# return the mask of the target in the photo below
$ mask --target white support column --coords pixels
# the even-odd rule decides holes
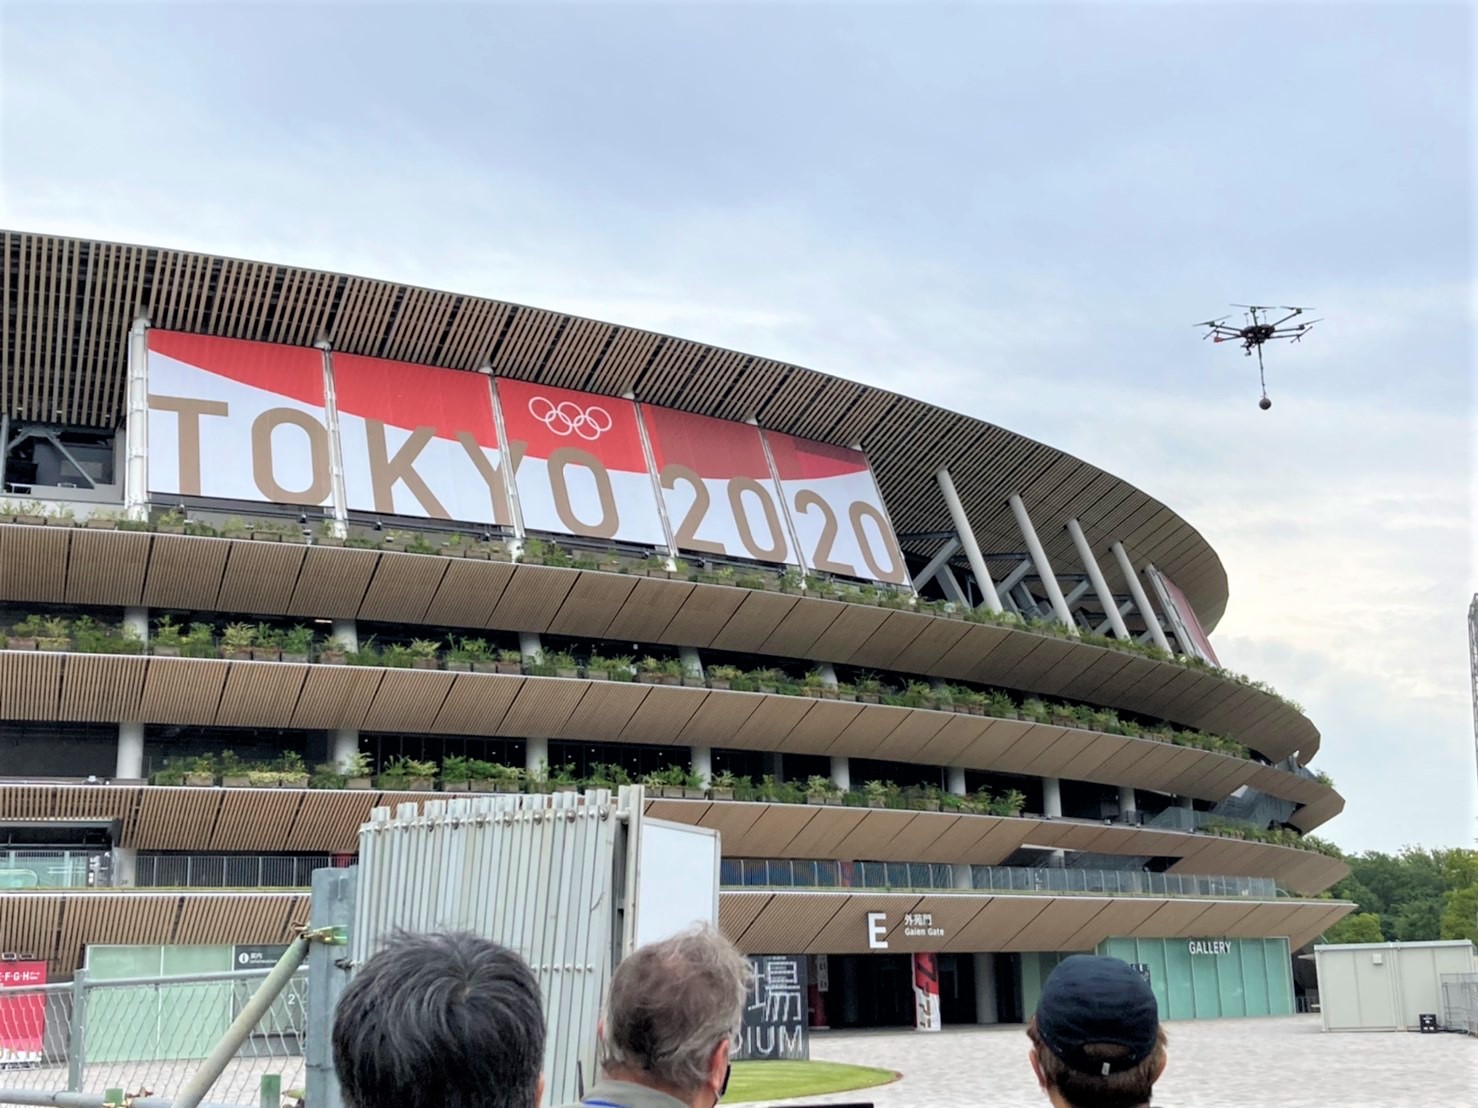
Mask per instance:
[[[1111,548],[1121,573],[1125,579],[1134,603],[1145,623],[1148,631],[1156,646],[1168,653],[1173,653],[1155,612],[1122,543],[1114,542]]]
[[[1043,794],[1043,814],[1050,818],[1061,818],[1062,812],[1060,789],[1060,780],[1056,778],[1042,778]],[[1065,859],[1065,851],[1061,849],[1053,849],[1051,853],[1051,865],[1061,867]]]
[[[1125,641],[1130,640],[1130,635],[1090,546],[1078,520],[1072,517],[1066,525],[1090,580],[1116,637]]]
[[[124,479],[125,514],[130,520],[144,520],[148,513],[148,481],[147,462],[148,440],[148,385],[147,381],[148,339],[148,319],[141,315],[134,322],[129,332],[127,343],[127,418],[125,426],[126,463]]]
[[[1176,805],[1186,810],[1194,811],[1194,798],[1189,796],[1176,796]]]
[[[705,788],[710,784],[712,777],[712,753],[710,747],[702,746],[695,746],[690,748],[690,759],[693,772],[700,778]]]
[[[997,992],[994,955],[990,953],[974,953],[974,975],[976,1002],[976,1023],[982,1025],[998,1023],[997,1004]]]
[[[123,847],[115,845],[112,849],[111,870],[111,886],[116,887],[133,887],[136,882],[136,849]]]
[[[704,669],[698,649],[688,646],[681,646],[679,650],[680,657],[685,675],[701,681],[704,677]]]
[[[952,867],[952,879],[953,887],[957,890],[970,890],[974,887],[970,863],[954,863]]]
[[[1011,494],[1008,501],[1043,586],[1057,619],[1066,626],[1073,627],[1074,623],[1054,573],[1021,498],[1018,494]]]
[[[125,632],[129,632],[141,642],[147,645],[149,638],[149,615],[147,607],[128,607],[124,609],[123,626]]]
[[[542,643],[539,634],[535,632],[519,632],[519,646],[521,656],[534,662],[541,662],[543,658]]]
[[[1132,786],[1122,785],[1118,788],[1119,794],[1120,817],[1123,822],[1130,823],[1137,823],[1137,806],[1135,790]]]
[[[353,756],[359,754],[359,733],[357,729],[349,728],[342,728],[332,731],[330,738],[330,760],[333,765],[341,770]]]
[[[351,619],[337,619],[332,622],[331,637],[347,652],[356,652],[359,648],[359,643],[356,620]]]
[[[329,458],[331,482],[331,509],[333,534],[340,538],[348,537],[348,502],[333,369],[331,342],[322,337],[314,346],[321,351],[325,396],[324,410],[329,447]]]
[[[982,593],[982,603],[992,612],[1001,612],[1001,603],[988,569],[951,477],[946,469],[941,468],[936,474],[936,479],[948,509],[959,540]]]
[[[947,792],[959,796],[967,795],[965,772],[964,767],[950,765],[947,769]]]
[[[140,722],[121,722],[118,726],[118,744],[114,777],[118,779],[141,779],[143,775],[144,751],[144,725]]]
[[[839,682],[834,665],[828,662],[822,662],[816,667],[821,677],[823,685],[830,687],[834,687],[838,686]]]
[[[1062,812],[1060,790],[1060,780],[1055,778],[1042,778],[1043,792],[1043,814],[1052,818],[1061,818]]]
[[[831,768],[830,773],[831,780],[844,792],[851,789],[850,767],[849,757],[845,756],[838,756],[832,755],[830,761]]]
[[[526,759],[525,770],[531,780],[542,769],[547,769],[549,756],[547,738],[530,737],[526,741]]]

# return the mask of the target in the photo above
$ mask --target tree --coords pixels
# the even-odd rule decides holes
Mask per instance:
[[[1441,916],[1441,939],[1467,939],[1478,945],[1478,882],[1448,895],[1446,908]]]
[[[1384,941],[1380,918],[1376,913],[1353,913],[1345,917],[1324,933],[1323,941],[1328,944],[1379,943]]]
[[[1432,941],[1439,938],[1444,904],[1444,897],[1425,897],[1403,905],[1394,922],[1393,930],[1395,939],[1404,942]]]

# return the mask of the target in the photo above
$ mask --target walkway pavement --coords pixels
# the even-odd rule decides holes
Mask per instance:
[[[1478,1103],[1478,1039],[1454,1034],[1378,1033],[1322,1033],[1317,1015],[1286,1018],[1236,1019],[1169,1023],[1170,1063],[1156,1089],[1155,1108],[1471,1108]],[[1048,1102],[1035,1085],[1026,1056],[1028,1044],[1021,1026],[949,1029],[937,1034],[895,1031],[821,1033],[812,1038],[812,1058],[891,1068],[905,1075],[898,1082],[871,1090],[806,1099],[806,1103],[871,1101],[880,1108],[1047,1108]]]

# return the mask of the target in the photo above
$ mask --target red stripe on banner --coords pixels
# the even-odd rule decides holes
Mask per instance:
[[[648,467],[638,428],[635,406],[632,401],[499,377],[496,384],[506,432],[510,442],[525,442],[527,457],[547,460],[558,449],[578,449],[591,454],[609,470],[646,473]]]
[[[453,440],[459,432],[471,432],[480,446],[496,448],[497,438],[489,382],[484,375],[371,357],[334,354],[333,362],[336,405],[339,412],[374,420],[408,430],[431,426],[438,438]]]
[[[150,350],[201,370],[307,404],[322,407],[324,403],[322,355],[315,349],[150,329],[148,333],[148,346]]]
[[[40,993],[6,996],[4,990],[45,984],[47,980],[47,967],[45,962],[10,962],[0,964],[0,1059],[10,1056],[25,1061],[38,1061],[43,1048],[45,1024],[45,995]]]
[[[658,472],[671,463],[687,467],[703,478],[719,480],[742,476],[769,483],[772,479],[759,429],[754,426],[675,410],[643,405],[643,411]]]
[[[859,451],[797,438],[784,433],[766,430],[764,434],[769,446],[779,478],[783,481],[796,481],[849,475],[869,471],[869,464],[865,456]]]

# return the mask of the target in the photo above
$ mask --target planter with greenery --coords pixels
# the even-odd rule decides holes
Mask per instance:
[[[237,788],[248,787],[251,783],[249,776],[249,769],[232,750],[224,750],[219,757],[219,767],[222,787]]]
[[[423,761],[411,759],[404,756],[397,756],[389,762],[379,778],[379,784],[382,789],[423,792],[432,791],[438,771],[437,764],[433,761]]]
[[[309,788],[317,790],[341,790],[347,788],[347,779],[333,763],[322,763],[314,767],[308,782]]]
[[[281,633],[281,660],[285,662],[303,663],[310,662],[315,635],[312,628],[299,624]]]
[[[180,657],[184,644],[184,633],[171,617],[167,615],[162,617],[156,623],[149,644],[150,653],[156,656],[167,657]]]
[[[366,752],[357,751],[342,759],[336,771],[344,777],[344,788],[355,790],[368,790],[372,788],[372,764],[370,756]]]
[[[439,668],[440,643],[434,640],[416,639],[411,644],[409,648],[411,655],[411,668],[433,670]]]
[[[450,670],[457,670],[484,673],[496,672],[492,648],[485,639],[461,638],[448,653],[446,668]]]
[[[719,664],[706,667],[706,676],[709,687],[718,690],[729,690],[733,688],[733,682],[742,677],[742,672],[737,666]]]
[[[628,771],[622,766],[618,764],[597,763],[591,766],[588,784],[593,787],[615,790],[622,786],[632,784],[632,779]]]
[[[39,639],[45,634],[45,621],[42,616],[33,613],[13,626],[12,633],[6,640],[8,650],[36,650]]]
[[[682,680],[682,665],[678,659],[660,659],[650,656],[645,656],[637,664],[636,680],[640,683],[674,685],[680,685]]]
[[[518,650],[501,649],[496,652],[496,659],[494,663],[494,670],[497,674],[506,675],[521,675],[524,659]]]
[[[837,805],[841,804],[843,790],[829,777],[820,775],[811,775],[806,782],[806,800],[808,804],[831,805]]]
[[[299,788],[306,787],[310,776],[306,768],[302,756],[294,752],[290,751],[284,753],[278,760],[276,766],[282,787],[293,788]]]
[[[209,756],[198,756],[190,760],[185,769],[184,778],[184,785],[195,787],[210,787],[215,784],[216,774],[216,767],[215,760]]]
[[[470,791],[474,776],[472,760],[462,755],[454,755],[443,758],[441,769],[442,787],[444,791]]]
[[[189,629],[183,636],[181,642],[181,656],[188,658],[205,659],[213,659],[221,656],[217,646],[213,629],[210,625],[202,622],[195,622],[190,625]]]
[[[903,798],[907,807],[915,810],[932,811],[939,811],[941,806],[941,792],[936,786],[924,785],[922,786],[911,786],[903,790]]]
[[[598,680],[605,680],[621,682],[629,682],[633,680],[632,658],[624,655],[610,656],[591,654],[585,671],[588,678]]]
[[[178,787],[184,784],[186,776],[184,768],[176,767],[167,767],[152,774],[151,783],[156,786]]]
[[[547,781],[549,791],[556,793],[565,792],[578,792],[581,786],[574,764],[566,763],[553,767],[549,767]]]
[[[255,766],[246,770],[245,775],[250,786],[257,788],[280,788],[282,784],[280,771],[263,766]]]
[[[740,780],[732,772],[725,771],[712,775],[709,785],[708,794],[709,799],[727,801],[732,800]]]
[[[546,675],[569,679],[578,678],[580,674],[578,663],[572,654],[566,651],[545,652],[543,659],[543,664],[549,671]]]
[[[219,649],[219,657],[229,660],[249,660],[256,635],[256,628],[249,624],[237,622],[226,626],[221,635]]]

